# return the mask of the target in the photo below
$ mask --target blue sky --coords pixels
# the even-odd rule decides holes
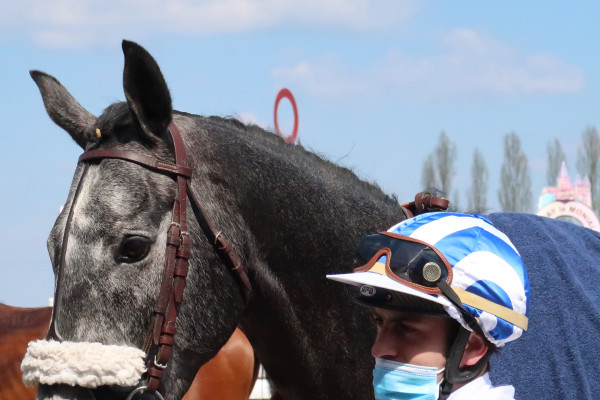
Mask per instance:
[[[518,2],[337,0],[115,1],[100,0],[0,1],[0,100],[2,119],[0,173],[2,225],[0,236],[0,302],[21,306],[43,306],[52,295],[53,279],[45,242],[60,207],[65,200],[80,149],[46,115],[39,93],[27,70],[38,69],[56,76],[83,106],[95,114],[114,101],[123,100],[121,39],[126,38],[142,44],[157,60],[170,87],[176,109],[204,115],[238,116],[266,127],[273,127],[273,103],[278,90],[286,86],[294,93],[299,111],[299,141],[305,146],[355,171],[360,177],[379,183],[387,193],[395,193],[401,201],[410,200],[420,189],[421,165],[443,129],[457,146],[458,157],[453,187],[459,191],[459,205],[466,206],[473,150],[477,147],[484,155],[490,171],[488,201],[491,211],[498,211],[497,193],[502,159],[502,137],[510,131],[518,132],[528,159],[536,199],[545,183],[547,142],[558,137],[565,150],[570,173],[574,179],[578,143],[583,129],[589,125],[600,126],[600,66],[598,25],[599,5],[591,0],[574,3],[547,1]],[[293,123],[290,105],[281,103],[279,120],[284,131],[289,131]]]

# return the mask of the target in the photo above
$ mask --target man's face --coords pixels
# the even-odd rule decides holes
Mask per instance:
[[[448,316],[435,316],[406,311],[400,311],[374,308],[377,331],[377,337],[372,348],[372,356],[379,358],[416,365],[432,367],[439,369],[444,367],[449,346],[457,330],[457,323]]]

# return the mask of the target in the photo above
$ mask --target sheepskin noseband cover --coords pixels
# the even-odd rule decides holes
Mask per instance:
[[[130,386],[137,385],[142,375],[146,370],[144,361],[145,353],[141,350],[134,347],[81,342],[65,342],[38,340],[30,342],[25,356],[21,365],[24,383],[28,386],[33,386],[39,384],[51,385],[56,384],[64,384],[89,388],[94,388],[105,385]]]

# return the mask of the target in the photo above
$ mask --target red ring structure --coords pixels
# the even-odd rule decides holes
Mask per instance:
[[[274,120],[275,130],[277,134],[283,138],[286,143],[292,143],[296,140],[298,133],[298,113],[296,103],[294,98],[291,92],[286,88],[282,88],[279,92],[276,98],[274,109]],[[278,121],[278,107],[280,102],[283,98],[287,98],[290,102],[292,106],[294,115],[294,126],[292,134],[290,136],[284,137],[279,128]]]

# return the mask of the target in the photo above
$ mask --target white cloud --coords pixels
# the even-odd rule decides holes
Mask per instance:
[[[383,29],[403,24],[418,12],[420,0],[393,1],[389,0],[168,0],[57,0],[52,1],[34,0],[23,0],[16,2],[0,1],[3,11],[0,17],[0,26],[7,30],[15,28],[28,34],[37,45],[48,47],[69,47],[112,42],[126,35],[138,37],[154,33],[169,32],[203,35],[207,34],[239,32],[273,28],[296,28],[315,27],[329,29],[342,29],[354,31]]]
[[[306,62],[302,62],[290,67],[283,67],[274,69],[271,73],[274,79],[282,83],[277,87],[286,86],[301,86],[312,95],[318,97],[332,99],[342,99],[351,96],[357,96],[370,90],[363,80],[357,79],[357,74],[344,65],[337,57],[329,56],[325,56],[313,63]]]
[[[473,29],[461,28],[448,31],[442,39],[442,43],[448,48],[451,53],[471,56],[476,55],[483,57],[499,58],[509,56],[514,52],[511,48],[499,41],[491,37],[479,33]]]
[[[51,48],[55,47],[66,48],[79,48],[84,46],[93,40],[87,35],[80,34],[78,35],[71,34],[62,30],[47,30],[43,31],[32,32],[31,40],[37,45],[41,47],[47,47]]]
[[[395,96],[411,101],[444,99],[462,97],[479,97],[483,95],[511,95],[545,93],[567,93],[581,90],[585,82],[583,71],[550,54],[526,54],[498,40],[469,29],[458,29],[447,33],[440,41],[442,48],[440,54],[418,57],[407,55],[396,49],[391,49],[369,67],[361,71],[349,69],[341,60],[325,57],[310,61],[304,61],[290,67],[283,67],[273,70],[272,74],[281,86],[293,82],[315,96],[330,99],[355,94],[368,98],[379,98],[383,93],[390,92]]]

